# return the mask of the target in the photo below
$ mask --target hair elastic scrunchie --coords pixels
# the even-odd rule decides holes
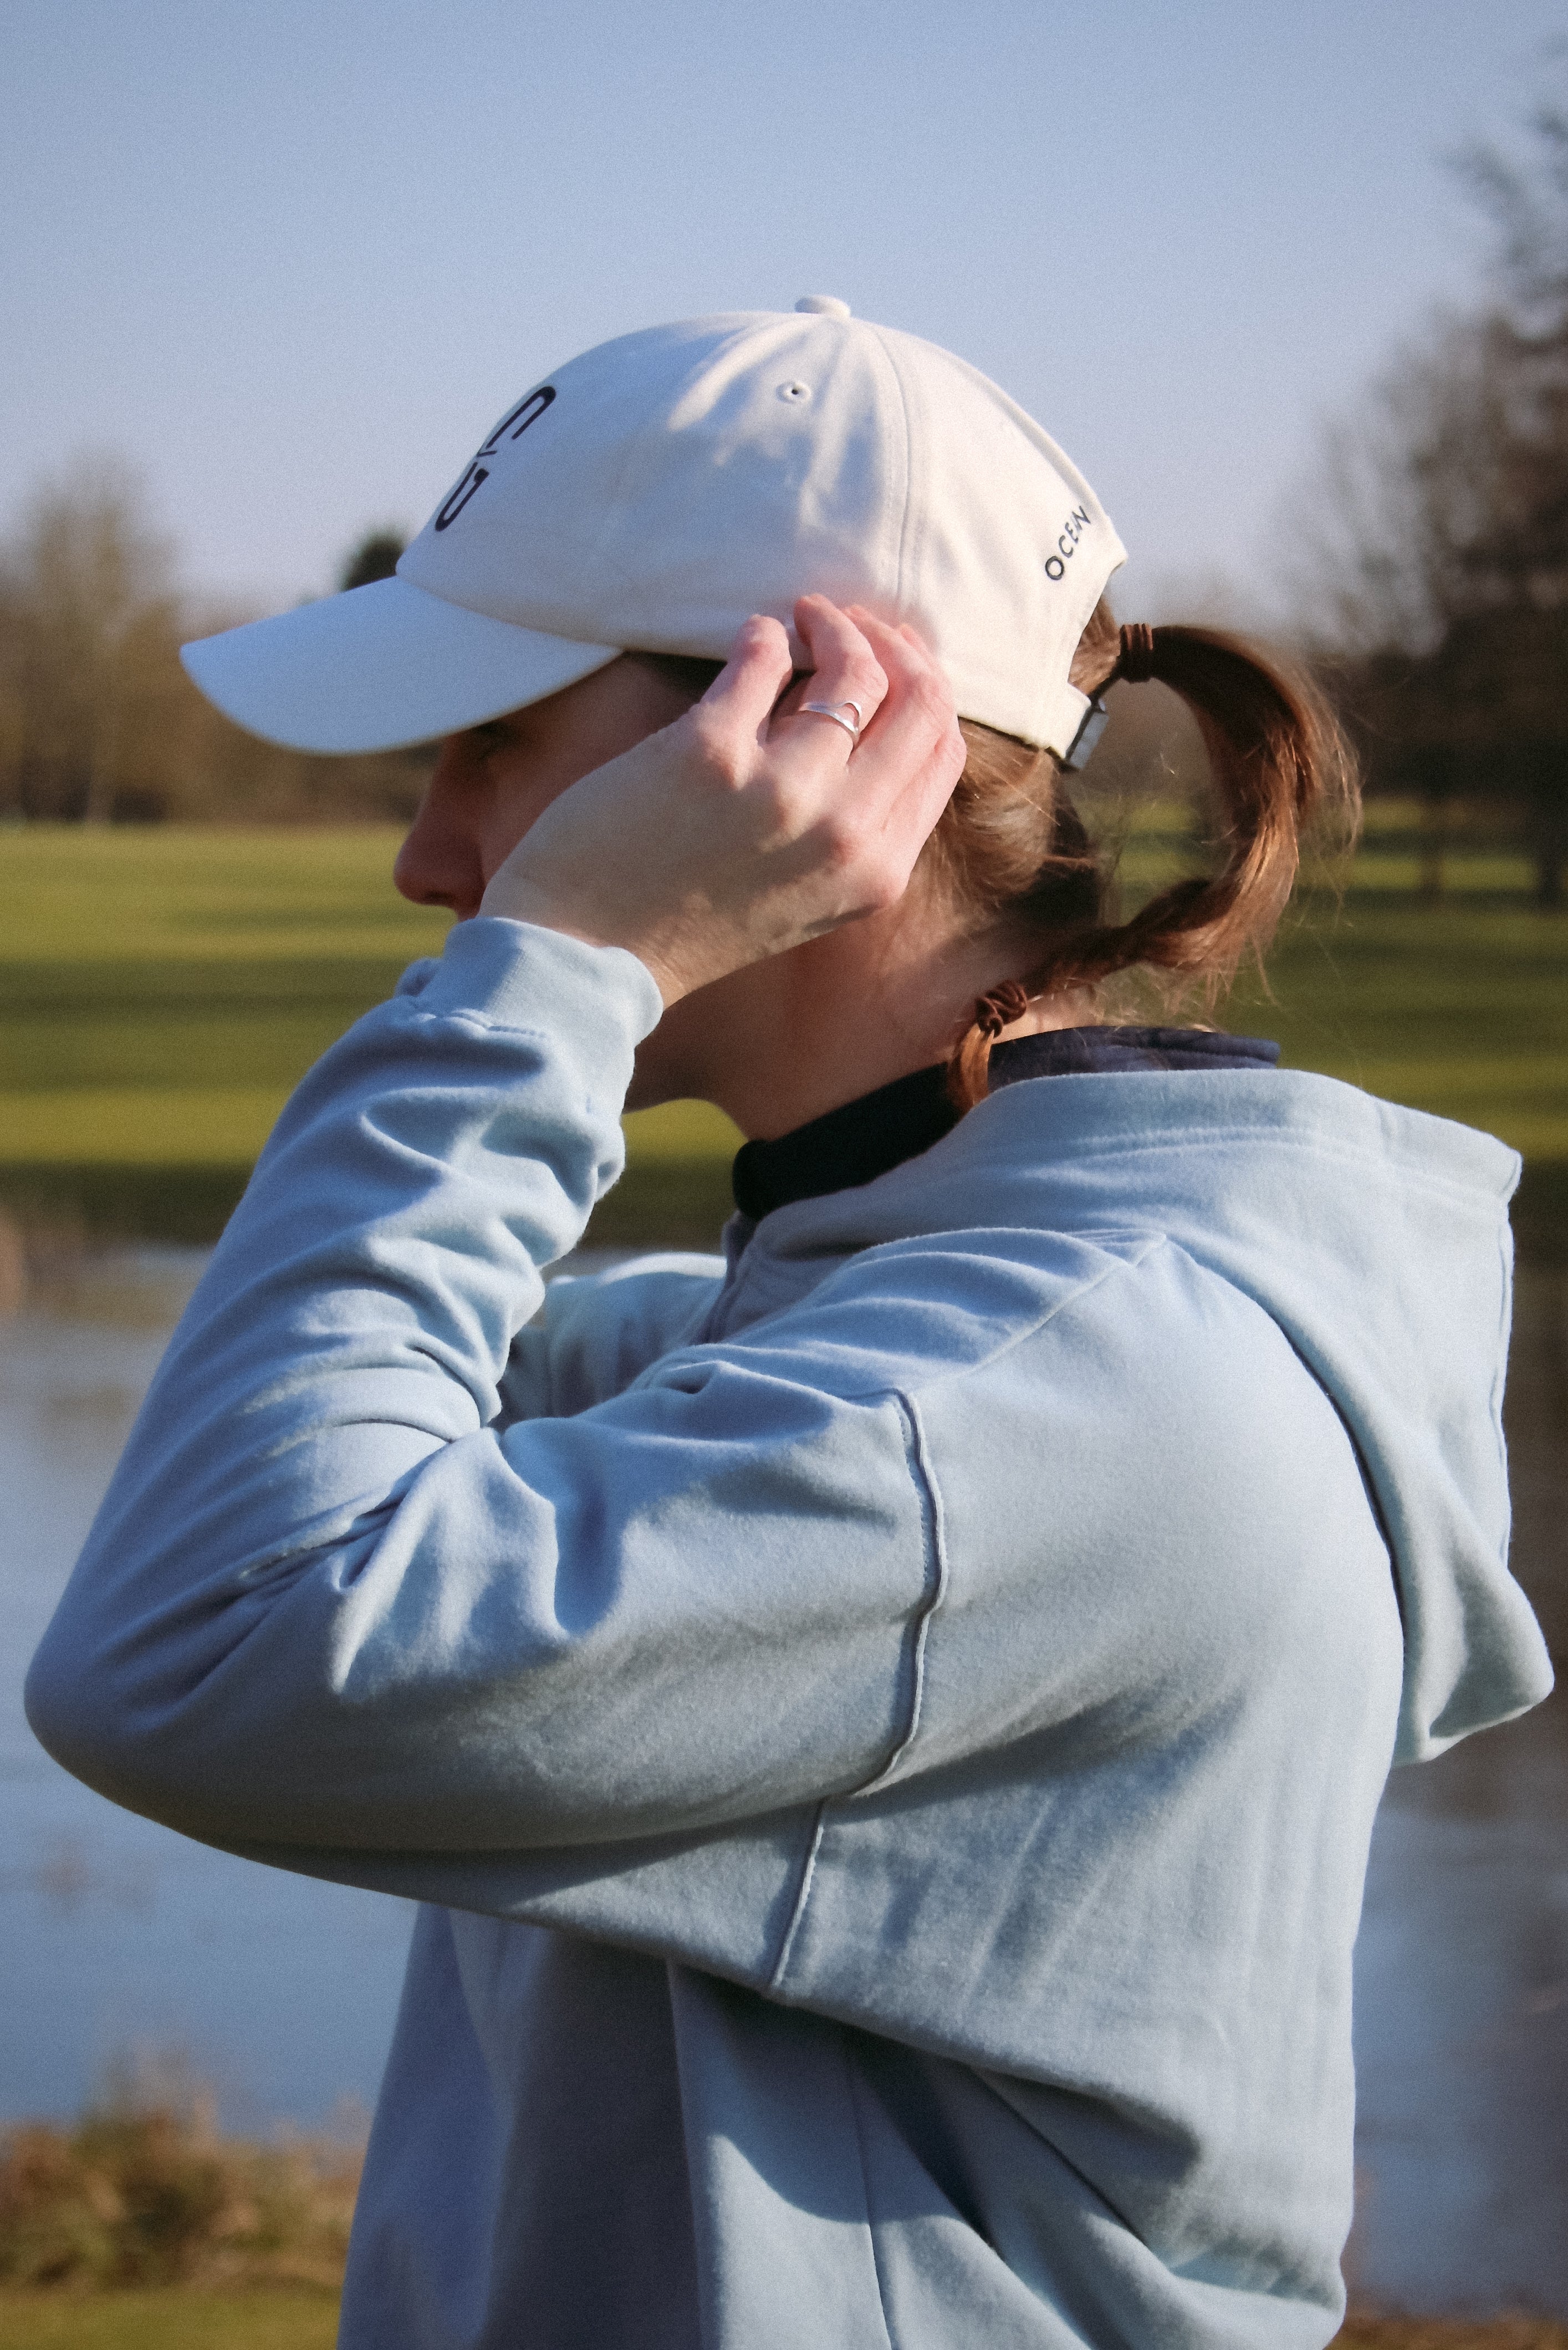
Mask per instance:
[[[1023,987],[1016,981],[1008,979],[978,999],[973,1024],[983,1035],[993,1042],[1005,1028],[1023,1016],[1028,1006],[1029,997]]]
[[[1155,673],[1154,629],[1148,623],[1122,625],[1119,633],[1120,650],[1114,676],[1121,681],[1138,683],[1151,681]]]

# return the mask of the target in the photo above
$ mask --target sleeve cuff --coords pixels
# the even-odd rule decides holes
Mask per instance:
[[[454,923],[441,957],[414,963],[400,982],[398,994],[416,1000],[421,1012],[435,1017],[466,1017],[494,1027],[535,1032],[555,1025],[563,1009],[571,1006],[572,1024],[619,1030],[633,1045],[655,1029],[666,1008],[655,980],[638,958],[626,950],[590,944],[561,932],[501,917],[480,915]]]

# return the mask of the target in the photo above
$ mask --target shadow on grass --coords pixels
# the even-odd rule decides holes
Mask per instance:
[[[0,1206],[26,1232],[79,1238],[92,1243],[142,1242],[208,1244],[218,1238],[249,1180],[250,1166],[181,1167],[32,1165],[21,1168],[0,1168]]]
[[[202,1244],[215,1242],[244,1191],[250,1170],[245,1166],[175,1168],[47,1166],[7,1169],[0,1165],[0,1209],[26,1232],[79,1237],[84,1243],[147,1242]],[[732,1205],[728,1161],[706,1158],[634,1164],[593,1213],[583,1244],[592,1247],[714,1250]],[[1513,1224],[1521,1259],[1545,1266],[1568,1263],[1568,1160],[1538,1160],[1528,1165],[1513,1208]]]
[[[143,1243],[209,1244],[218,1238],[244,1190],[251,1170],[247,1165],[181,1167],[35,1165],[19,1168],[0,1166],[0,1210],[26,1233],[80,1239],[84,1243]],[[716,1249],[723,1224],[732,1209],[728,1159],[703,1159],[634,1164],[596,1211],[583,1242],[589,1247]]]
[[[337,2294],[263,2288],[245,2293],[215,2293],[185,2288],[80,2294],[0,2293],[0,2334],[10,2350],[330,2350],[337,2334]],[[1568,2350],[1568,2329],[1547,2319],[1522,2315],[1482,2321],[1353,2316],[1332,2350]]]

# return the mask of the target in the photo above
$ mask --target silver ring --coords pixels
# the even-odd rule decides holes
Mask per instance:
[[[805,703],[793,716],[815,715],[829,719],[848,733],[852,741],[857,741],[865,724],[861,706],[850,698],[836,703],[815,702]],[[843,713],[846,711],[854,712],[853,722]]]

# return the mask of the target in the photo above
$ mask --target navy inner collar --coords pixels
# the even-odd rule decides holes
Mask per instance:
[[[954,1128],[958,1117],[947,1097],[945,1064],[913,1072],[773,1140],[744,1143],[732,1163],[732,1187],[737,1208],[754,1220],[792,1202],[864,1184],[928,1149]],[[1203,1031],[1156,1027],[1092,1026],[1052,1031],[1002,1042],[994,1047],[990,1061],[991,1089],[1039,1076],[1138,1070],[1203,1070],[1274,1067],[1280,1048],[1270,1041]]]

